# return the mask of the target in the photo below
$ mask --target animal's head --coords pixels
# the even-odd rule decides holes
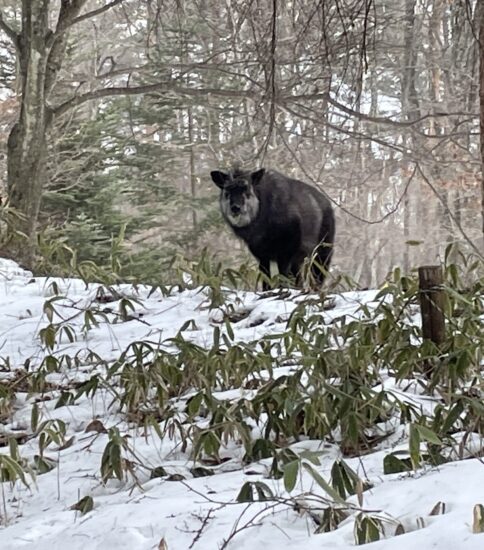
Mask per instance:
[[[243,227],[249,225],[257,216],[259,209],[259,200],[256,192],[256,188],[259,184],[264,174],[265,170],[261,169],[255,172],[243,172],[238,170],[227,173],[216,171],[211,172],[212,181],[221,189],[220,204],[223,215],[232,226],[237,227]]]

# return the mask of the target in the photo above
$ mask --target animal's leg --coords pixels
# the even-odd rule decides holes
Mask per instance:
[[[271,275],[270,272],[270,261],[266,260],[261,260],[259,263],[259,268],[260,272],[263,276],[262,281],[262,287],[263,291],[266,291],[270,289],[270,285],[268,281],[268,278],[269,280]]]
[[[333,245],[335,237],[335,228],[334,217],[331,212],[323,217],[319,235],[320,241],[317,251],[316,256],[319,266],[312,265],[312,273],[316,281],[322,286],[329,270],[330,265],[333,253]]]
[[[279,274],[286,277],[290,274],[290,262],[284,259],[278,259],[277,263],[278,267]]]
[[[293,262],[291,266],[291,273],[295,281],[297,287],[302,288],[303,286],[303,278],[301,273],[301,269],[302,265],[298,262]]]
[[[318,265],[313,264],[311,269],[314,279],[322,286],[326,277],[328,271],[332,256],[333,252],[333,244],[323,242],[318,248],[316,260]]]
[[[278,259],[278,267],[279,275],[287,279],[290,279],[295,278],[295,274],[292,269],[292,264],[290,258],[288,261],[285,257],[284,259]]]

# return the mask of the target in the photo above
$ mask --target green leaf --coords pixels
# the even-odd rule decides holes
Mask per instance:
[[[41,340],[49,349],[53,349],[55,346],[55,339],[57,331],[56,327],[52,324],[49,324],[48,326],[40,330],[39,335]]]
[[[17,462],[21,461],[20,460],[20,456],[18,444],[16,439],[12,437],[10,437],[8,441],[9,443],[9,447],[10,457]]]
[[[348,424],[347,429],[347,433],[351,442],[356,443],[358,442],[360,429],[363,428],[359,422],[358,417],[355,413],[349,413],[347,419]],[[350,402],[349,398],[347,402]]]
[[[91,310],[86,310],[84,313],[84,326],[87,331],[89,331],[93,325],[94,326],[96,327],[100,325],[95,317],[95,316]]]
[[[225,320],[225,328],[228,336],[231,341],[235,340],[234,339],[234,334],[231,323],[227,320]]]
[[[255,482],[248,482],[244,483],[236,499],[237,502],[241,503],[245,502],[266,501],[274,498],[274,494],[268,485],[262,482],[259,481]],[[254,498],[256,492],[258,499]]]
[[[7,481],[14,482],[19,478],[26,487],[30,487],[29,486],[26,480],[24,471],[21,465],[17,461],[10,457],[6,455],[0,455],[0,481]]]
[[[193,320],[187,320],[180,328],[178,332],[179,333],[183,332],[188,329],[193,322]]]
[[[464,408],[462,400],[459,400],[450,410],[442,425],[441,429],[442,433],[446,434],[453,428],[455,423],[458,419],[463,411]]]
[[[379,521],[376,519],[361,513],[355,518],[355,532],[354,530],[355,537],[355,541],[357,545],[361,545],[380,540],[380,534]]]
[[[198,393],[190,398],[189,399],[187,405],[187,411],[189,415],[193,417],[194,416],[199,412],[202,401],[204,396],[203,392],[198,392]]]
[[[47,318],[50,324],[51,322],[52,324],[53,317],[55,310],[50,300],[45,302],[43,307],[43,311]]]
[[[300,464],[299,460],[295,460],[283,466],[284,477],[283,475],[284,485],[287,492],[291,492],[294,488],[296,484],[298,472],[299,472],[299,464]]]
[[[314,465],[316,466],[320,466],[321,464],[320,459],[319,461],[319,456],[321,456],[326,453],[319,451],[315,451],[303,450],[299,455],[301,459],[305,459],[309,461]]]
[[[339,495],[337,491],[333,489],[311,465],[306,462],[303,462],[302,465],[309,473],[320,487],[329,495],[330,495],[333,500],[341,504],[345,504],[345,500]]]
[[[456,301],[457,302],[461,302],[466,305],[472,308],[473,306],[473,302],[468,299],[460,293],[453,288],[449,286],[445,286],[445,292],[453,297]]]
[[[121,456],[121,449],[119,445],[113,443],[111,447],[109,455],[111,467],[115,474],[118,480],[122,481],[123,479],[122,459]]]
[[[422,425],[416,424],[414,424],[415,428],[419,433],[422,439],[424,439],[429,442],[438,445],[442,445],[442,441],[437,435],[437,434],[428,428]]]
[[[43,364],[48,372],[51,373],[60,371],[59,370],[59,361],[55,357],[51,355],[47,355],[44,359]]]
[[[220,328],[217,326],[215,326],[213,332],[213,345],[212,347],[213,351],[217,351],[219,349],[220,345]]]
[[[69,326],[63,326],[60,331],[60,337],[62,334],[62,332],[66,335],[70,343],[76,342],[75,341],[76,339],[74,330]]]
[[[383,462],[383,468],[384,474],[390,474],[397,473],[406,472],[411,470],[411,462],[409,459],[405,460],[401,460],[393,454],[389,454],[384,457]]]
[[[274,454],[275,450],[275,446],[273,442],[266,439],[260,438],[251,443],[250,449],[244,456],[244,462],[250,462],[259,460],[269,458]]]
[[[121,481],[123,480],[123,467],[121,455],[121,448],[119,442],[120,437],[117,431],[110,430],[110,440],[104,450],[101,462],[101,473],[103,481],[105,482],[110,478],[114,476]]]
[[[345,484],[342,476],[341,467],[338,461],[335,461],[332,467],[331,472],[331,483],[333,487],[343,499],[346,498]]]
[[[266,501],[271,499],[275,497],[272,491],[268,485],[262,482],[258,481],[254,483],[255,488],[257,492],[259,502],[260,501]]]
[[[34,403],[32,407],[31,416],[31,428],[33,432],[36,432],[37,430],[40,414],[39,409],[37,403]]]
[[[150,479],[153,479],[167,476],[168,475],[165,469],[161,466],[156,466],[158,467],[153,468],[150,473]]]
[[[89,512],[93,510],[94,503],[92,497],[88,496],[86,496],[70,507],[70,510],[75,510],[80,511],[82,515],[84,515]]]
[[[252,486],[251,482],[245,482],[243,485],[236,498],[236,501],[240,503],[249,502],[254,502],[252,487]]]
[[[331,506],[324,509],[323,512],[319,518],[319,523],[318,527],[315,532],[316,534],[333,531],[338,527],[340,523],[348,517],[348,512],[339,508],[335,508]]]
[[[200,434],[196,443],[194,450],[194,455],[195,457],[199,456],[201,449],[206,455],[218,457],[218,453],[220,448],[221,442],[217,434],[209,430],[206,430]]]
[[[410,426],[409,435],[409,449],[410,455],[412,462],[413,468],[416,469],[419,467],[421,458],[420,451],[420,433],[417,429],[415,424],[413,422]]]
[[[192,474],[194,478],[211,476],[214,475],[214,471],[211,469],[198,466],[200,467],[195,467],[191,469],[190,470],[191,475]]]
[[[54,469],[56,465],[55,461],[46,457],[35,455],[34,458],[34,462],[35,468],[40,476],[41,475],[47,473]]]
[[[74,394],[69,391],[62,391],[60,396],[56,403],[55,408],[56,409],[71,404],[73,404],[74,400]]]

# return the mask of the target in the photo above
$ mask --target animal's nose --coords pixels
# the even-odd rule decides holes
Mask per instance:
[[[237,214],[240,213],[241,208],[237,205],[233,204],[232,206],[231,204],[231,210],[233,214]]]

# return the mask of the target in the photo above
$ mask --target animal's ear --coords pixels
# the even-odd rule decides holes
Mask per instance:
[[[265,172],[265,170],[266,169],[262,168],[261,169],[251,174],[251,180],[253,185],[257,185],[261,180]]]
[[[218,171],[212,171],[211,173],[211,177],[214,183],[221,189],[223,189],[226,182],[228,178],[228,175],[222,172]]]

